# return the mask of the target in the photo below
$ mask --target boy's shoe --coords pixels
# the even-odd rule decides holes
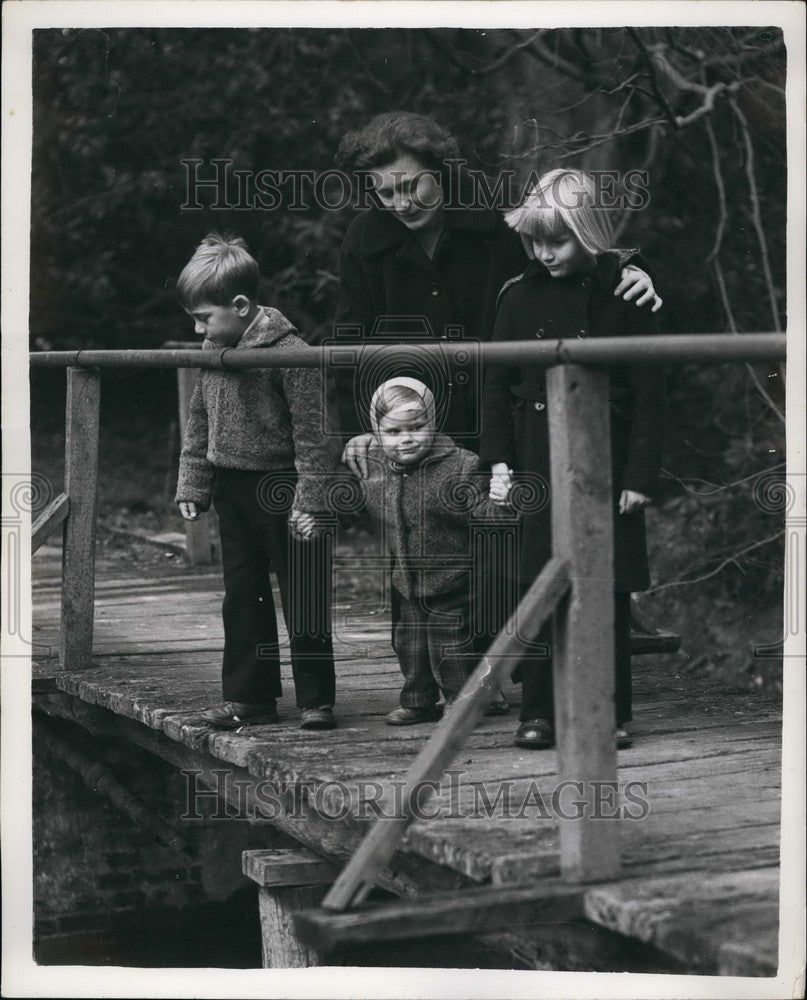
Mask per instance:
[[[441,717],[442,713],[439,707],[433,706],[418,708],[409,708],[401,706],[395,709],[386,715],[385,720],[388,725],[397,726],[405,726],[436,721]]]
[[[303,709],[301,713],[301,719],[300,728],[307,730],[328,730],[336,727],[336,722],[331,706],[319,706],[321,707]]]
[[[617,726],[614,732],[615,741],[617,749],[625,749],[631,747],[633,742],[631,734],[621,726]]]
[[[553,721],[543,718],[537,718],[522,722],[517,731],[514,741],[515,745],[523,748],[540,750],[551,748],[555,742],[555,735]]]
[[[279,719],[275,699],[268,702],[256,704],[227,701],[221,705],[206,711],[202,717],[208,724],[222,728],[235,729],[247,724],[266,724],[277,723]]]

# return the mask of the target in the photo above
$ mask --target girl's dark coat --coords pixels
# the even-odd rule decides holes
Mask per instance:
[[[499,341],[652,334],[657,331],[657,323],[649,308],[640,308],[613,295],[622,263],[616,254],[601,254],[593,271],[555,280],[537,260],[505,289],[500,298],[493,339]],[[643,511],[619,515],[616,505],[623,488],[653,497],[662,453],[665,413],[665,384],[663,368],[646,363],[611,368],[611,459],[614,502],[615,581],[617,590],[640,591],[650,586]],[[549,432],[544,369],[537,366],[489,365],[485,384],[480,455],[483,462],[506,462],[518,473],[536,473],[549,482]],[[520,575],[523,583],[534,579],[551,554],[550,508],[548,502],[540,512],[523,514],[520,554]]]

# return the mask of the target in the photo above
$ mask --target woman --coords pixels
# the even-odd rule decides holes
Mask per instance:
[[[407,112],[391,112],[376,116],[363,128],[344,137],[337,155],[338,166],[355,175],[368,174],[373,207],[354,218],[343,240],[340,265],[340,291],[335,334],[339,342],[382,343],[411,343],[445,339],[469,341],[469,359],[461,364],[395,360],[392,368],[348,370],[337,375],[340,427],[343,434],[356,434],[345,447],[344,460],[357,473],[366,475],[366,451],[372,439],[364,417],[373,391],[388,377],[411,374],[423,379],[444,404],[438,415],[439,429],[470,449],[479,450],[481,373],[474,361],[472,345],[491,340],[497,297],[504,284],[525,269],[529,263],[520,241],[494,209],[473,203],[474,190],[467,175],[454,169],[460,156],[456,142],[430,117]],[[640,306],[655,300],[654,312],[661,306],[647,273],[628,265],[615,292]]]

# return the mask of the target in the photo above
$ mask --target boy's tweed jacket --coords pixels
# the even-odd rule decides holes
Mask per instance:
[[[488,499],[487,477],[479,473],[479,459],[475,454],[459,447],[447,436],[438,433],[429,452],[413,466],[402,467],[388,458],[376,441],[368,451],[369,475],[360,482],[365,509],[382,532],[385,548],[394,554],[392,585],[406,598],[448,593],[470,585],[473,564],[471,521],[491,520],[515,522],[515,513],[509,505],[499,505]]]
[[[192,396],[180,464],[176,501],[193,501],[206,509],[210,504],[216,467],[255,471],[297,470],[298,476],[293,507],[308,513],[327,510],[327,493],[336,465],[336,442],[324,427],[322,378],[318,368],[275,368],[232,371],[202,370]],[[259,306],[259,312],[234,349],[284,347],[307,348],[289,321],[275,308]]]

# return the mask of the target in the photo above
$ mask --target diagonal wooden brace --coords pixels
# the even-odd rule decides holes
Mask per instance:
[[[32,526],[31,535],[31,554],[35,553],[53,532],[63,524],[68,515],[69,507],[69,501],[66,493],[60,493],[45,509],[37,518]]]

